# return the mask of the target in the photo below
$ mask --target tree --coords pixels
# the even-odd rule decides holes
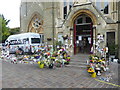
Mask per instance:
[[[16,28],[11,28],[10,31],[9,29],[10,35],[19,34],[20,32],[20,28],[18,27]]]
[[[0,34],[3,37],[0,39],[0,42],[5,42],[6,39],[7,39],[7,38],[11,34],[9,33],[9,27],[7,27],[7,26],[10,20],[5,19],[4,16],[0,14],[0,21],[2,26],[0,29]],[[1,30],[2,29],[2,30]],[[2,32],[1,32],[2,31]]]

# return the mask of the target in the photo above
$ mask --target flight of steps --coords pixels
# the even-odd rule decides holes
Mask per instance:
[[[84,54],[86,55],[82,54],[77,54],[79,55],[75,55],[71,57],[71,60],[69,65],[66,66],[68,67],[81,68],[86,69],[87,67],[86,68],[87,62],[87,60],[90,60],[88,59],[89,55]]]

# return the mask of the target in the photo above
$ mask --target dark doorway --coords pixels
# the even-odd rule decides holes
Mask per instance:
[[[75,21],[74,28],[74,54],[81,53],[88,53],[86,54],[90,53],[92,45],[93,45],[93,35],[92,22],[91,18],[86,15],[82,14],[84,15],[80,15]]]
[[[115,44],[115,32],[107,32],[107,46],[112,45],[110,44]]]
[[[116,48],[115,41],[115,32],[107,32],[107,44],[109,55],[115,55],[116,50],[114,49]]]

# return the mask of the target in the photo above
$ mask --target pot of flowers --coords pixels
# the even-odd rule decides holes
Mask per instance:
[[[87,72],[91,74],[91,77],[95,78],[96,77],[96,73],[93,68],[90,68],[86,71],[89,71]]]
[[[40,61],[38,62],[39,68],[44,68],[44,61]]]
[[[61,60],[56,60],[56,67],[61,67],[62,65]]]
[[[52,69],[54,65],[53,63],[50,63],[49,66],[50,69]]]
[[[66,57],[67,64],[71,63],[70,62],[70,58],[71,59],[69,55]]]

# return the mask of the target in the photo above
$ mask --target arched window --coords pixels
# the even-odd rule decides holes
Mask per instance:
[[[43,21],[38,14],[35,14],[31,20],[28,27],[28,31],[30,32],[43,33],[43,27],[42,29]]]
[[[41,20],[37,17],[33,19],[32,26],[35,28],[39,28],[41,24]]]

